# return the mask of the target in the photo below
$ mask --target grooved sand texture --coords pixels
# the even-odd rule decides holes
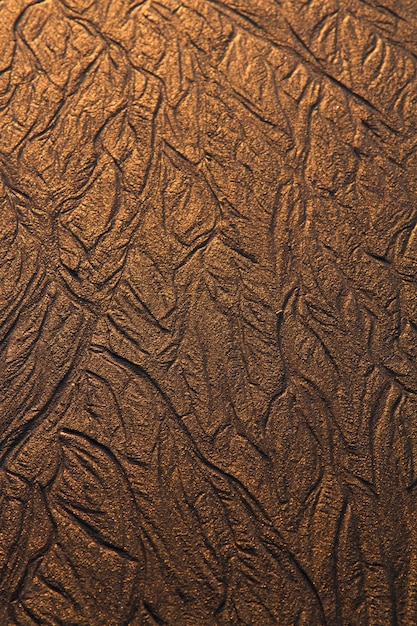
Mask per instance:
[[[145,626],[164,624],[170,626],[376,626],[417,624],[417,156],[417,2],[410,0],[249,0],[0,0],[0,625]]]

